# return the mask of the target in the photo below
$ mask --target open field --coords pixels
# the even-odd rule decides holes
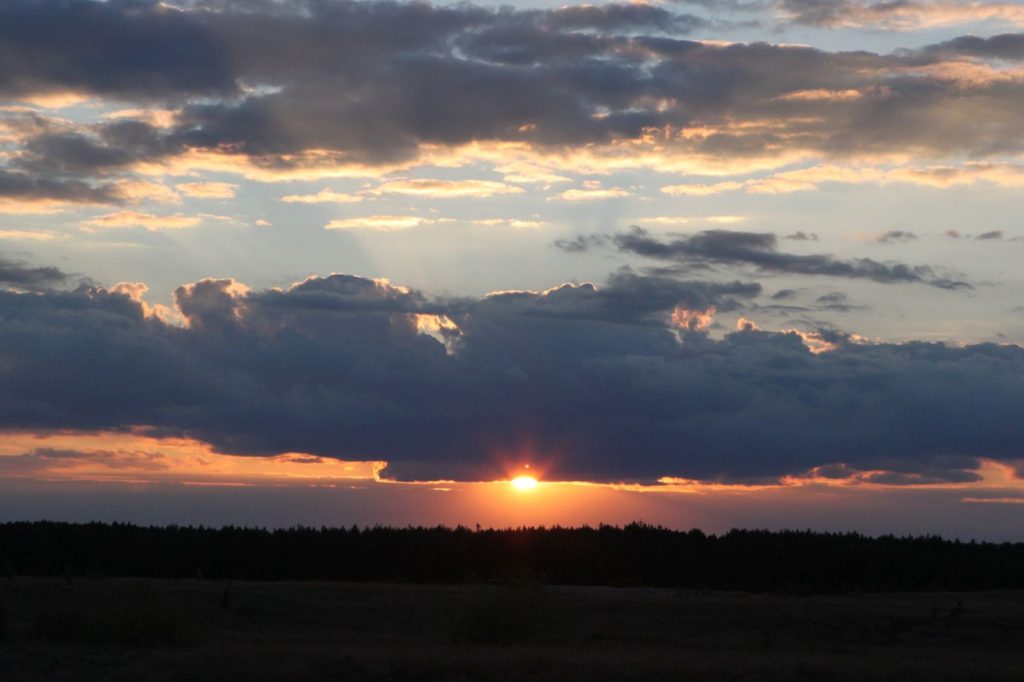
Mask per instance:
[[[330,679],[387,680],[707,680],[1021,680],[1024,675],[1024,592],[791,596],[621,588],[573,588],[524,583],[453,586],[277,582],[170,581],[147,579],[75,580],[17,578],[0,581],[0,680],[297,680]]]

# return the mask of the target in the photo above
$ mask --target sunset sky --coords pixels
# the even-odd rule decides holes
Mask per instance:
[[[266,525],[659,523],[677,528],[788,527],[1024,541],[1024,55],[1024,3],[977,0],[705,0],[595,4],[238,0],[8,0],[0,6],[0,518]],[[527,491],[507,483],[522,474],[542,481]]]

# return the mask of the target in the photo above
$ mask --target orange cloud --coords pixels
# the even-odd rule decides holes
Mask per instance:
[[[44,433],[15,432],[0,434],[0,478],[28,478],[58,480],[90,480],[224,484],[311,485],[334,481],[374,480],[384,464],[378,461],[350,462],[295,453],[288,453],[270,457],[226,455],[217,453],[203,442],[178,438],[154,438],[136,433],[108,432],[66,432]]]
[[[194,198],[215,199],[229,199],[235,197],[235,191],[238,185],[224,182],[194,182],[177,184],[176,189],[187,196]]]
[[[396,194],[429,198],[486,198],[498,195],[515,194],[520,194],[524,192],[522,188],[499,182],[479,180],[458,180],[454,181],[429,179],[397,179],[382,183],[371,191],[374,194]]]
[[[316,194],[296,195],[286,195],[280,200],[286,203],[317,204],[322,203],[357,203],[363,201],[363,197],[359,195],[341,193],[325,188]]]
[[[325,229],[332,230],[362,230],[382,232],[392,232],[410,229],[425,224],[430,224],[437,221],[416,216],[380,215],[333,220],[325,225]]]
[[[87,229],[115,229],[137,227],[141,227],[151,231],[182,229],[194,227],[203,221],[201,217],[178,214],[161,216],[133,211],[119,211],[83,221],[79,223]]]

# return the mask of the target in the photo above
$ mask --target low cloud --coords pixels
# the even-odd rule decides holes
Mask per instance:
[[[302,452],[317,457],[389,461],[385,475],[399,478],[484,480],[503,477],[508,453],[526,453],[551,480],[652,481],[664,476],[720,481],[769,480],[838,464],[853,472],[887,472],[887,484],[970,480],[980,457],[1017,462],[1024,456],[1018,416],[1024,408],[1018,378],[1024,370],[1024,350],[1015,346],[987,344],[953,347],[935,343],[865,344],[839,332],[764,332],[751,323],[717,341],[703,332],[715,312],[743,306],[760,293],[759,285],[741,282],[685,281],[621,271],[601,285],[565,284],[546,291],[501,291],[482,298],[440,298],[384,281],[344,275],[309,278],[286,289],[252,290],[230,279],[206,280],[179,288],[175,296],[181,327],[147,314],[133,294],[93,287],[28,294],[0,291],[0,428],[22,430],[142,430],[150,436],[189,437],[210,444],[220,452],[256,455]],[[64,277],[50,270],[28,275],[35,283]],[[843,303],[843,296],[827,294],[822,304]]]

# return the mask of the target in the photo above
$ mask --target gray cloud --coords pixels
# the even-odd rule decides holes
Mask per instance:
[[[722,306],[757,295],[758,286],[740,283],[682,282],[621,271],[602,286],[566,285],[544,292],[506,292],[479,299],[447,299],[345,274],[311,279],[289,290],[247,291],[230,280],[207,280],[179,289],[175,297],[190,326],[180,329],[146,317],[140,304],[126,295],[92,287],[35,294],[0,293],[0,427],[11,429],[117,429],[141,426],[154,435],[188,436],[207,442],[222,451],[243,454],[303,452],[314,456],[388,460],[388,474],[401,478],[499,478],[509,457],[526,452],[550,479],[652,480],[667,474],[715,481],[768,479],[837,463],[857,472],[887,471],[890,483],[969,479],[979,456],[1019,461],[1024,434],[1017,426],[1024,403],[1018,380],[1024,370],[1024,349],[991,344],[955,347],[929,343],[859,345],[841,332],[822,330],[817,335],[836,349],[814,356],[796,334],[744,330],[715,341],[702,333],[671,328],[668,317],[676,307]],[[420,331],[417,315],[442,315],[456,325],[449,344]]]
[[[14,287],[19,289],[36,291],[64,284],[70,280],[71,276],[58,268],[50,266],[36,267],[12,260],[0,255],[0,285]]]
[[[412,160],[423,144],[454,146],[477,141],[518,141],[552,152],[580,144],[598,145],[640,136],[646,129],[705,127],[709,135],[678,138],[664,150],[672,156],[740,160],[808,152],[835,158],[913,149],[920,154],[983,157],[1022,149],[1024,124],[1019,112],[1022,84],[999,79],[963,84],[936,68],[965,54],[1009,60],[1019,36],[1001,36],[986,42],[966,38],[889,56],[860,52],[832,53],[805,47],[758,43],[721,46],[682,39],[707,20],[653,6],[620,4],[530,11],[416,3],[301,0],[289,3],[239,3],[223,0],[172,6],[144,0],[105,2],[74,0],[58,4],[15,0],[0,7],[0,51],[9,56],[0,80],[0,95],[9,98],[69,91],[178,109],[178,118],[172,127],[159,130],[141,121],[116,121],[28,135],[10,163],[38,178],[88,179],[125,171],[140,160],[156,160],[194,149],[245,154],[266,170],[294,168],[296,153],[316,149],[339,154],[349,162],[380,164]],[[802,2],[801,13],[832,12],[839,3]],[[856,94],[834,99],[828,92]]]
[[[917,236],[911,232],[900,230],[892,230],[879,235],[875,240],[876,242],[884,244],[913,241],[917,240]]]
[[[116,191],[111,186],[97,186],[78,180],[58,180],[27,173],[9,171],[0,169],[0,198],[15,199],[31,202],[49,201],[84,204],[94,204],[115,202],[118,198]]]
[[[570,252],[577,252],[609,243],[621,251],[659,260],[675,262],[683,266],[712,264],[755,267],[762,272],[872,280],[881,283],[922,283],[945,289],[971,288],[966,282],[938,276],[930,266],[913,266],[900,263],[883,263],[869,258],[841,259],[825,254],[800,255],[782,252],[777,249],[777,238],[774,234],[718,230],[712,230],[662,241],[642,228],[634,227],[630,232],[606,236],[583,236],[571,241],[555,242],[556,246]]]
[[[1024,34],[1002,34],[989,37],[969,36],[963,36],[925,48],[927,52],[960,56],[969,56],[985,58],[996,58],[1011,61],[1019,61],[1024,60]]]

